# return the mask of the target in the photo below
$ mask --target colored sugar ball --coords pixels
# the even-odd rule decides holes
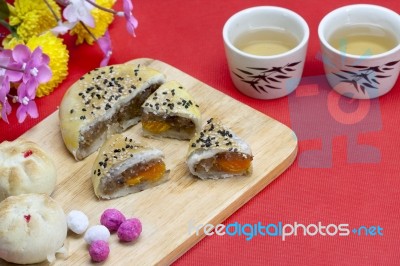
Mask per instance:
[[[108,242],[101,240],[95,240],[97,241],[93,241],[91,245],[90,244],[89,252],[91,259],[95,262],[101,262],[107,259],[107,258],[109,254],[110,250]]]
[[[121,224],[117,231],[117,234],[120,240],[125,242],[129,242],[134,240],[138,238],[142,231],[142,225],[139,219],[135,218],[131,218],[133,219],[128,219]]]
[[[77,210],[73,210],[67,214],[67,225],[70,230],[77,234],[81,234],[85,232],[88,227],[89,223],[88,217],[82,212]]]
[[[101,224],[108,228],[110,232],[114,232],[117,231],[120,226],[126,219],[125,217],[119,210],[115,209],[106,209],[101,216],[100,221]]]
[[[86,232],[83,239],[90,245],[91,243],[95,241],[100,240],[108,242],[109,236],[110,238],[110,233],[108,229],[105,226],[101,225],[97,225],[90,227]]]

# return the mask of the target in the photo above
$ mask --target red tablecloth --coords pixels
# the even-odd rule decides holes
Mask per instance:
[[[136,38],[131,38],[126,34],[124,21],[118,18],[110,28],[114,51],[110,64],[121,63],[135,58],[148,57],[163,61],[191,75],[205,83],[239,100],[294,129],[299,139],[299,154],[293,165],[277,179],[230,217],[223,223],[273,223],[332,224],[349,224],[348,229],[374,226],[383,228],[380,234],[366,236],[363,230],[360,236],[351,232],[349,236],[305,236],[301,235],[288,237],[283,241],[281,237],[257,236],[247,242],[244,236],[215,236],[207,237],[176,261],[175,265],[277,265],[400,265],[400,187],[399,166],[400,130],[399,124],[400,104],[400,80],[391,92],[377,100],[368,101],[368,112],[349,126],[335,118],[336,112],[343,112],[350,117],[366,104],[342,98],[328,91],[324,78],[317,32],[318,23],[326,13],[338,7],[359,2],[354,0],[321,1],[313,0],[294,1],[284,0],[256,1],[252,0],[240,1],[149,1],[135,0],[134,13],[139,20]],[[242,9],[258,5],[274,5],[289,8],[303,16],[310,26],[310,39],[303,80],[297,93],[277,100],[267,101],[251,99],[236,91],[230,79],[226,63],[221,32],[225,21],[233,14]],[[69,77],[50,96],[37,100],[40,114],[40,119],[29,119],[21,125],[16,122],[15,113],[10,116],[10,126],[0,121],[0,141],[13,140],[56,110],[66,89],[83,74],[99,65],[102,57],[99,47],[86,45],[74,46],[72,39],[67,38],[66,42],[70,50]],[[399,1],[385,0],[377,1],[365,0],[364,3],[378,4],[400,12]],[[341,108],[332,113],[328,106],[333,103]]]

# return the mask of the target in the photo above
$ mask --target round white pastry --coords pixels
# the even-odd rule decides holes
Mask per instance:
[[[108,242],[110,235],[110,233],[106,226],[100,225],[94,225],[96,226],[91,226],[86,232],[84,236],[84,241],[85,239],[86,243],[90,245],[93,242],[98,240],[102,240],[106,242]]]
[[[12,263],[25,264],[29,264],[38,263],[54,256],[57,251],[62,248],[67,235],[67,226],[65,214],[61,206],[46,194],[38,194],[32,193],[30,194],[24,194],[16,196],[11,196],[0,203],[0,258]]]
[[[5,141],[0,144],[0,201],[1,201],[8,197],[28,193],[43,193],[50,195],[53,191],[55,187],[57,178],[56,168],[50,156],[35,143],[24,139],[18,139],[12,142]]]
[[[75,210],[73,210],[69,212],[67,216],[67,222],[68,228],[72,231],[77,234],[81,234],[85,232],[89,224],[89,221],[87,216],[81,211]]]

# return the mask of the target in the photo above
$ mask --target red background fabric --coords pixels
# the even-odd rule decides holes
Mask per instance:
[[[307,22],[310,28],[310,37],[303,78],[309,83],[301,85],[305,90],[323,82],[323,66],[319,57],[320,49],[317,32],[318,22],[329,12],[339,7],[360,2],[353,0],[319,1],[313,0],[294,1],[284,0],[257,1],[253,0],[221,1],[198,0],[188,1],[168,0],[164,1],[136,0],[134,4],[134,13],[139,21],[136,38],[129,37],[125,29],[125,21],[117,18],[109,29],[113,44],[113,53],[110,64],[122,63],[132,59],[146,57],[163,61],[189,74],[203,82],[293,128],[305,137],[299,139],[299,151],[297,159],[289,169],[226,220],[223,224],[238,223],[295,223],[309,224],[321,222],[325,225],[347,223],[351,228],[361,226],[382,226],[384,236],[358,236],[351,234],[347,237],[331,236],[292,236],[283,241],[278,237],[255,237],[249,242],[242,236],[216,236],[206,237],[176,261],[175,265],[385,265],[399,265],[400,261],[400,206],[400,186],[399,167],[400,129],[399,125],[400,109],[400,80],[391,92],[377,100],[370,101],[370,109],[376,113],[358,128],[342,131],[341,123],[327,124],[324,116],[316,116],[322,109],[326,110],[327,102],[316,97],[315,110],[301,112],[306,103],[295,95],[268,101],[251,99],[239,93],[234,87],[230,79],[225,57],[222,38],[222,29],[225,22],[231,15],[245,8],[261,5],[272,5],[288,8],[300,14]],[[15,119],[15,106],[8,125],[0,121],[0,141],[15,139],[56,110],[67,88],[82,75],[100,64],[102,56],[99,47],[86,45],[75,46],[73,38],[65,37],[70,53],[69,76],[51,95],[37,100],[40,115],[38,119],[28,119],[21,125]],[[377,1],[366,0],[362,3],[379,4],[400,13],[400,5],[398,1],[385,0]],[[360,102],[340,98],[340,104],[347,113],[352,113]],[[323,151],[315,161],[307,161],[307,151]],[[371,146],[374,151],[354,149],[356,142]],[[317,133],[306,139],[310,128]],[[317,125],[311,124],[309,120],[317,120]],[[120,0],[116,7],[121,7]]]

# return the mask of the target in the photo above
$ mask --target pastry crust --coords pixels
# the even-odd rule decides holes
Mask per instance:
[[[158,177],[152,180],[140,179],[130,185],[128,180],[135,177],[136,170],[144,171],[155,165],[164,165],[164,156],[162,151],[142,144],[134,141],[120,134],[116,134],[111,136],[101,148],[95,161],[92,170],[92,181],[95,193],[98,198],[107,199],[115,198],[138,192],[158,185],[167,181],[168,173],[165,169],[160,173]]]
[[[201,114],[198,106],[193,98],[183,86],[178,81],[169,81],[164,84],[148,98],[142,106],[143,110],[142,117],[142,121],[143,135],[149,137],[165,137],[188,140],[193,137],[194,133],[199,132],[201,128]],[[152,131],[147,129],[144,123],[149,121],[151,122],[161,123],[161,126],[165,126],[164,129]]]
[[[50,156],[35,143],[31,141],[22,138],[11,142],[5,141],[0,144],[0,201],[1,201],[8,197],[26,193],[43,193],[50,195],[53,191],[55,187],[57,179],[57,173],[56,168]]]
[[[151,68],[138,64],[128,64],[115,65],[94,69],[82,77],[70,87],[64,96],[59,109],[60,123],[61,131],[64,142],[67,148],[78,161],[83,159],[98,149],[104,142],[108,135],[121,132],[138,123],[141,115],[141,106],[148,96],[158,88],[164,82],[165,78],[163,74]]]
[[[39,194],[33,193],[9,197],[0,203],[0,258],[12,263],[25,264],[29,264],[38,263],[52,257],[63,245],[67,235],[67,225],[65,213],[58,203],[48,196],[44,194]]]
[[[238,136],[229,128],[223,125],[218,119],[210,118],[199,133],[196,134],[190,141],[186,162],[192,174],[202,179],[217,179],[235,176],[243,176],[250,175],[252,171],[252,167],[251,162],[253,158],[252,152],[250,146],[242,139]],[[231,171],[227,171],[217,165],[219,157],[223,157],[223,159],[227,161],[232,160],[242,159],[250,163],[247,167],[239,170],[235,169]]]

